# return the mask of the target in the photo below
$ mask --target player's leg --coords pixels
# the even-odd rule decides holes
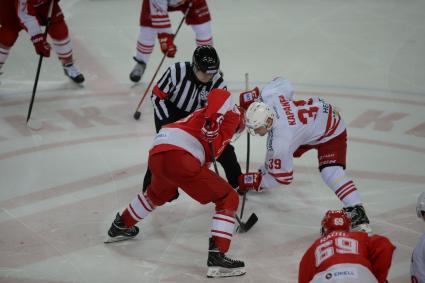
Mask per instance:
[[[128,205],[121,214],[118,213],[108,232],[110,239],[108,242],[112,242],[129,239],[135,237],[138,233],[139,230],[136,224],[144,219],[157,207],[172,199],[177,192],[177,186],[169,182],[167,178],[163,174],[163,168],[170,165],[168,162],[167,152],[163,152],[149,157],[149,165],[152,170],[152,179],[147,188],[146,192],[139,193]]]
[[[15,30],[12,29],[6,26],[0,26],[0,74],[2,69],[2,68],[6,61],[9,55],[9,53],[16,40],[18,36],[19,31],[15,29]]]
[[[180,159],[182,162],[178,165],[187,168],[186,173],[176,177],[175,180],[180,188],[185,191],[188,195],[202,204],[206,204],[212,201],[216,205],[211,227],[211,237],[209,241],[209,250],[207,264],[208,268],[207,277],[222,277],[237,276],[245,274],[244,262],[228,258],[225,254],[228,250],[231,242],[235,225],[235,214],[238,206],[239,200],[238,194],[234,191],[226,181],[210,170],[205,166],[201,167],[199,161],[186,152]],[[173,175],[173,172],[168,173]]]
[[[20,24],[19,26],[19,21],[16,15],[14,6],[12,1],[1,1],[0,4],[0,75],[3,66],[5,63],[9,55],[9,53],[16,40],[21,29]]]
[[[148,0],[144,0],[142,6],[140,17],[140,26],[137,43],[136,50],[136,54],[133,58],[136,62],[129,76],[131,81],[135,82],[139,82],[143,75],[152,53],[155,45],[155,38],[157,33],[155,29],[153,29],[150,17],[150,6]]]
[[[235,153],[234,148],[230,143],[224,150],[220,156],[217,160],[222,166],[225,172],[226,177],[229,183],[233,188],[237,188],[239,186],[238,183],[238,178],[242,173],[241,168],[239,164]]]
[[[136,50],[136,54],[133,58],[136,62],[136,63],[132,70],[130,74],[130,80],[134,82],[139,82],[144,73],[154,48],[155,42],[156,30],[150,27],[145,26],[141,26],[139,32]]]
[[[371,229],[369,225],[369,220],[366,214],[358,191],[354,182],[350,177],[346,175],[345,169],[346,165],[346,133],[345,131],[337,137],[325,143],[318,146],[319,169],[323,180],[326,184],[336,195],[344,205],[344,209],[352,220],[352,228],[355,230],[363,230],[366,232],[370,233]]]
[[[200,24],[195,24],[191,25],[191,26],[195,33],[196,40],[196,44],[197,46],[206,45],[213,45],[213,41],[212,28],[211,21],[210,21]]]
[[[56,1],[53,9],[51,23],[48,32],[53,42],[53,47],[58,57],[62,64],[64,71],[65,75],[67,76],[76,83],[80,84],[80,83],[84,82],[85,78],[78,68],[75,66],[73,58],[73,49],[71,40],[69,34],[68,28],[63,15],[60,8]]]

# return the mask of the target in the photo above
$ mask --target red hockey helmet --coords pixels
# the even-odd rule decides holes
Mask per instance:
[[[330,210],[328,211],[327,211],[321,223],[321,233],[322,235],[326,235],[331,232],[334,231],[350,231],[351,221],[347,215],[343,210]]]

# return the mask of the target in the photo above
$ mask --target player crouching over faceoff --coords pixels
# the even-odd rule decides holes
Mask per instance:
[[[231,101],[231,95],[228,91],[220,89],[213,89],[208,96],[208,102],[207,107],[199,109],[185,118],[173,123],[163,126],[154,139],[153,145],[149,152],[148,165],[152,172],[152,180],[145,193],[139,193],[135,199],[131,202],[121,215],[117,215],[108,233],[112,241],[123,240],[137,236],[139,230],[135,224],[145,218],[156,208],[172,200],[176,197],[179,187],[195,200],[202,204],[215,203],[215,213],[212,219],[211,232],[212,236],[209,240],[209,250],[207,264],[208,268],[207,277],[224,277],[237,276],[245,274],[245,262],[228,258],[225,254],[229,248],[235,224],[235,215],[239,201],[238,194],[225,180],[209,169],[209,165],[212,161],[210,144],[212,144],[217,158],[228,144],[235,132],[244,130],[244,116]]]
[[[299,266],[299,272],[298,283],[335,283],[339,282],[350,283],[382,283],[386,282],[389,269],[391,265],[392,257],[395,248],[391,243],[388,238],[378,235],[368,236],[368,233],[360,232],[350,231],[350,220],[343,210],[328,210],[321,224],[321,231],[322,237],[316,240],[310,247],[303,256]]]
[[[260,172],[243,174],[239,179],[239,187],[242,191],[250,189],[271,188],[281,185],[289,185],[293,179],[293,157],[297,158],[309,150],[314,149],[318,151],[319,168],[322,179],[326,184],[336,195],[344,205],[344,209],[350,217],[353,229],[372,233],[369,222],[358,191],[352,179],[345,174],[346,161],[347,139],[346,127],[340,115],[332,105],[317,97],[312,97],[305,100],[293,100],[293,89],[290,83],[282,78],[276,78],[263,89],[260,96],[258,88],[251,91],[250,96],[243,92],[240,97],[240,104],[243,108],[248,106],[246,113],[246,125],[250,134],[263,136],[267,134],[267,151],[264,166],[260,167]]]

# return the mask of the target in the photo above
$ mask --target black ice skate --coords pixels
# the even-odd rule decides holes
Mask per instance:
[[[104,242],[107,243],[111,243],[115,242],[122,241],[134,238],[139,232],[139,228],[136,226],[134,226],[130,228],[126,228],[123,222],[119,213],[117,213],[116,217],[111,226],[108,232],[109,239]]]
[[[146,67],[146,63],[140,60],[139,60],[135,57],[132,58],[136,61],[136,64],[132,70],[129,77],[130,77],[130,80],[136,83],[139,82],[145,71]]]
[[[79,70],[73,63],[71,63],[63,65],[65,75],[71,79],[73,81],[78,84],[79,84],[83,83],[85,79],[83,75]]]
[[[226,257],[224,253],[221,253],[215,245],[213,238],[209,238],[209,250],[207,264],[208,268],[207,275],[208,278],[229,277],[238,276],[244,275],[246,273],[245,269],[245,265],[243,261],[235,260]]]
[[[342,209],[347,213],[347,214],[351,220],[351,229],[355,231],[362,231],[371,234],[372,230],[369,224],[369,220],[366,214],[364,207],[361,205],[356,205],[352,207],[346,207]]]

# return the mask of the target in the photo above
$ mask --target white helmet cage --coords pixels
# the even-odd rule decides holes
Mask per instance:
[[[423,210],[425,213],[425,192],[422,192],[419,196],[417,202],[416,208],[417,216],[422,219],[423,219],[422,212]]]
[[[245,115],[246,119],[246,125],[248,132],[252,135],[256,135],[255,130],[259,128],[264,126],[268,130],[271,128],[272,124],[268,126],[267,121],[269,118],[274,119],[274,113],[270,106],[262,102],[253,102],[248,108]]]

